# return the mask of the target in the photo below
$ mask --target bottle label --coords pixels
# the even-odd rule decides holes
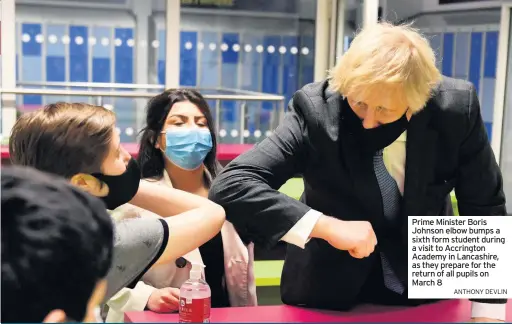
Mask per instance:
[[[180,297],[179,318],[179,323],[210,323],[210,317],[211,299],[210,297],[201,299],[192,299]]]

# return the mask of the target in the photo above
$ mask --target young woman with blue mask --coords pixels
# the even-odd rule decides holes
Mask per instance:
[[[150,100],[147,107],[146,126],[142,131],[138,160],[143,177],[146,181],[178,189],[207,198],[211,182],[217,175],[221,167],[216,157],[216,139],[213,119],[208,105],[199,92],[181,89],[163,92]],[[155,267],[146,274],[134,289],[126,289],[113,298],[123,303],[123,307],[114,307],[125,311],[140,310],[133,307],[127,309],[126,305],[140,305],[157,312],[172,312],[178,310],[177,299],[180,285],[188,278],[192,262],[202,262],[205,266],[205,278],[212,290],[212,307],[256,306],[257,302],[253,271],[253,244],[244,244],[231,223],[225,222],[220,234],[197,249],[177,259],[176,262]],[[111,312],[107,320],[112,322],[122,320],[122,314]],[[137,209],[137,213],[149,217],[159,217],[149,212]]]

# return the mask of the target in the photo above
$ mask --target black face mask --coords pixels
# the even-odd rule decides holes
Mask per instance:
[[[126,170],[123,174],[115,176],[111,176],[98,173],[92,175],[107,185],[109,189],[108,196],[100,197],[104,202],[109,210],[113,210],[122,205],[130,201],[134,197],[138,190],[141,177],[141,172],[136,160],[132,158],[128,164]]]
[[[381,125],[375,128],[369,129],[365,129],[362,124],[362,121],[354,112],[347,103],[343,108],[343,115],[347,125],[350,130],[354,135],[359,143],[362,150],[372,154],[390,145],[407,129],[408,122],[405,112],[402,117],[395,121],[390,123]]]

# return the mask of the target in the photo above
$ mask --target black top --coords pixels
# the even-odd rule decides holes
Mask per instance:
[[[230,305],[229,298],[225,282],[224,254],[222,237],[220,233],[199,248],[203,262],[205,266],[205,278],[211,290],[211,307],[229,307]]]

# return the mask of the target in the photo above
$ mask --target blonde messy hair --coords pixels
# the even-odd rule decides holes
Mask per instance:
[[[441,74],[437,68],[435,54],[429,44],[428,40],[409,24],[395,26],[386,22],[380,22],[369,26],[360,31],[351,44],[347,52],[340,58],[338,63],[329,73],[331,89],[340,93],[347,97],[357,97],[359,102],[362,99],[371,97],[372,93],[381,92],[384,88],[387,94],[399,96],[408,106],[413,113],[421,110],[432,95],[432,90],[441,79]]]

